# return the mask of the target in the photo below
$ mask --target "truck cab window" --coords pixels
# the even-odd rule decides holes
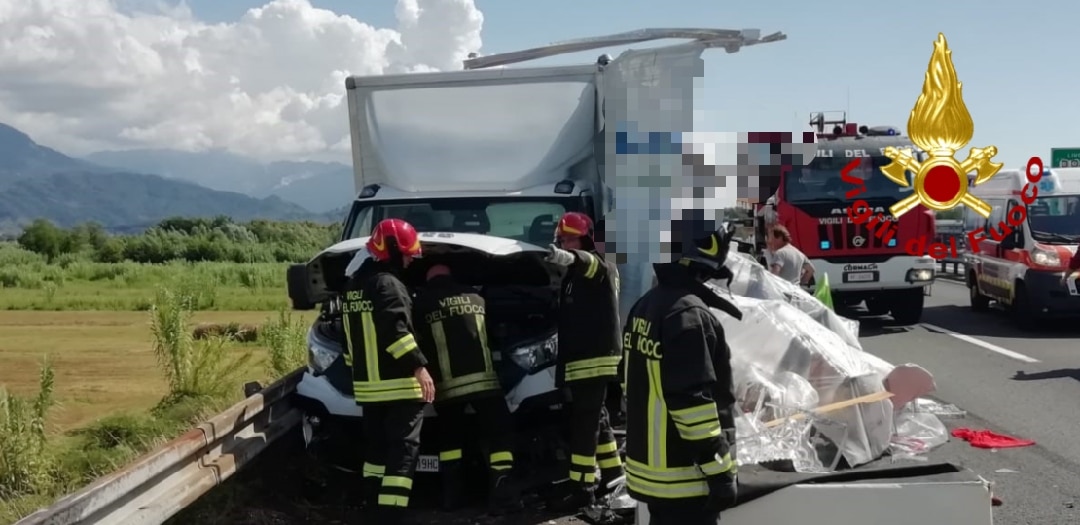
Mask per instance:
[[[784,179],[784,197],[786,201],[793,204],[821,202],[847,202],[846,193],[852,189],[851,185],[844,182],[841,176],[841,170],[853,159],[844,157],[817,157],[807,167],[793,167],[790,173]],[[897,201],[905,197],[913,191],[910,182],[913,176],[908,172],[909,187],[899,186],[881,174],[880,168],[889,164],[891,160],[883,156],[863,157],[861,164],[849,174],[865,182],[866,191],[855,198],[871,201]]]
[[[1001,200],[994,199],[986,201],[992,206],[992,212],[985,225],[984,230],[987,234],[992,229],[997,227],[1001,222],[1005,220],[1005,201]]]
[[[1071,195],[1039,197],[1027,208],[1028,222],[1034,240],[1050,244],[1075,244],[1080,238],[1080,196]]]
[[[487,234],[545,246],[552,241],[557,220],[567,211],[580,211],[582,204],[580,198],[470,198],[419,201],[414,199],[373,202],[369,204],[354,207],[352,225],[346,238],[355,238],[369,235],[372,225],[387,218],[398,218],[408,221],[420,232],[443,232]]]

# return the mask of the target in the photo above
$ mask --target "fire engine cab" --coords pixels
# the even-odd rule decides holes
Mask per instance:
[[[884,176],[879,169],[891,162],[883,153],[886,147],[910,148],[921,161],[924,154],[895,128],[889,126],[869,127],[847,122],[845,112],[832,112],[833,118],[822,112],[812,114],[810,124],[817,132],[817,157],[807,166],[794,166],[782,173],[775,194],[756,212],[758,249],[763,250],[768,227],[774,222],[785,226],[792,236],[792,243],[809,258],[815,269],[815,276],[828,275],[834,303],[853,307],[863,302],[871,315],[891,314],[899,324],[915,324],[920,321],[926,294],[935,277],[935,261],[925,254],[909,255],[905,250],[905,241],[923,236],[934,238],[935,220],[932,210],[920,206],[897,219],[889,213],[889,207],[913,192],[912,186],[901,187]],[[858,224],[850,219],[849,208],[857,200],[865,201],[874,216],[880,214],[896,228],[875,228],[868,223]],[[855,158],[861,162],[847,177],[860,179],[862,191],[852,199],[846,194],[857,186],[842,179],[841,172]],[[831,125],[831,133],[824,132]]]
[[[1076,280],[1063,281],[1067,266],[1080,242],[1080,168],[1048,168],[1036,182],[1031,182],[1024,170],[1003,170],[989,180],[971,189],[972,193],[994,207],[988,220],[970,211],[966,211],[964,228],[969,234],[972,249],[967,255],[967,282],[973,311],[985,311],[993,300],[1009,310],[1013,319],[1024,329],[1033,328],[1039,318],[1080,317],[1080,297]],[[1023,213],[1016,209],[1025,204],[1026,208]]]

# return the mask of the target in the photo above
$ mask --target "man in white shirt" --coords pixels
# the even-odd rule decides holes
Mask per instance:
[[[796,285],[806,285],[814,276],[814,267],[803,253],[791,244],[790,234],[784,226],[774,225],[768,230],[766,242],[768,249],[765,259],[770,272]]]

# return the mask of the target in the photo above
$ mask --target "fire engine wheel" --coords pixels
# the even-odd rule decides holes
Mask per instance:
[[[923,288],[920,287],[901,291],[894,297],[891,312],[894,319],[899,325],[914,325],[920,322],[924,307],[924,302],[925,298]]]
[[[976,281],[972,274],[968,279],[968,284],[970,301],[970,305],[973,311],[980,312],[989,311],[991,299],[980,292]]]

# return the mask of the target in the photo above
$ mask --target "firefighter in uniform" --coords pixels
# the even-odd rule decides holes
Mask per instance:
[[[492,511],[499,513],[522,508],[511,479],[513,465],[512,444],[512,419],[492,363],[492,354],[488,346],[485,322],[485,301],[472,287],[459,283],[452,275],[448,266],[436,263],[427,270],[426,285],[416,299],[413,318],[417,320],[417,337],[423,352],[434,359],[432,369],[438,394],[435,403],[441,443],[439,468],[443,483],[443,506],[447,511],[462,507],[464,498],[469,492],[462,471],[462,453],[468,431],[466,409],[471,405],[489,448],[489,495]]]
[[[734,437],[734,396],[729,352],[721,324],[708,307],[717,308],[741,320],[739,309],[704,286],[706,280],[732,276],[723,265],[731,238],[710,230],[706,221],[679,221],[682,235],[673,250],[677,259],[675,263],[653,264],[658,283],[631,308],[624,331],[623,347],[625,355],[623,385],[627,400],[626,467],[628,492],[635,500],[648,505],[651,525],[715,525],[722,510],[735,505],[737,470],[731,447]]]
[[[366,499],[376,507],[380,524],[400,524],[407,508],[419,451],[419,441],[425,405],[433,401],[435,392],[432,378],[425,367],[427,362],[419,348],[413,333],[411,296],[399,276],[404,268],[421,255],[419,238],[413,226],[401,219],[386,219],[376,225],[366,245],[369,256],[347,282],[342,303],[342,319],[353,377],[354,398],[363,410],[365,442],[364,486]]]
[[[575,509],[591,505],[595,501],[596,467],[601,469],[600,490],[606,491],[608,483],[624,473],[605,405],[605,399],[610,383],[618,381],[618,366],[621,359],[621,337],[618,306],[619,276],[614,263],[607,261],[596,251],[593,223],[587,215],[571,211],[562,217],[556,226],[555,239],[547,261],[567,269],[562,284],[558,321],[558,363],[556,379],[568,402],[567,420],[570,457],[569,480],[557,491],[551,507],[563,510]]]

